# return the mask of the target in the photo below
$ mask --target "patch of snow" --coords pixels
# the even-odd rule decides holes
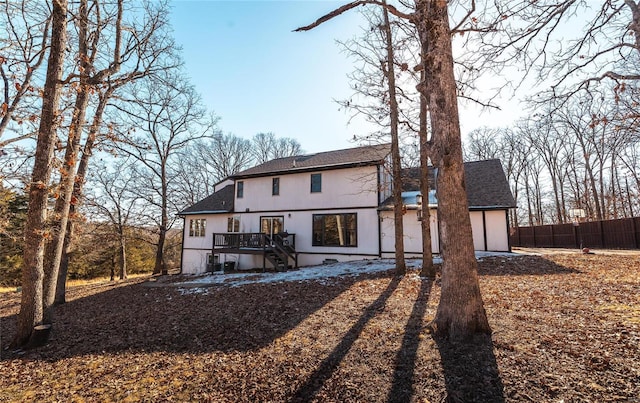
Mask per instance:
[[[183,295],[209,293],[205,287],[220,285],[238,287],[246,284],[315,281],[328,282],[338,277],[349,276],[356,276],[367,273],[374,273],[388,271],[395,268],[395,259],[375,259],[373,260],[363,260],[335,263],[317,266],[303,267],[297,270],[283,272],[255,273],[238,273],[219,275],[207,275],[195,277],[191,280],[175,284]],[[482,252],[478,251],[475,256],[479,259],[490,256],[504,256],[513,257],[518,255],[513,253],[495,252]],[[421,265],[421,259],[406,259],[408,269],[419,269]],[[441,257],[437,256],[433,258],[436,264],[442,263]]]
[[[524,253],[503,252],[481,251],[476,251],[475,253],[477,260],[482,260],[483,258],[490,257],[505,257],[510,258],[518,256],[520,256]]]

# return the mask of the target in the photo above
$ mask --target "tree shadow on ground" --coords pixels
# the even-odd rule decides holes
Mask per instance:
[[[566,267],[552,261],[542,256],[524,255],[526,256],[499,256],[483,257],[478,259],[478,273],[483,276],[492,275],[498,276],[523,275],[541,275],[564,274],[580,274],[582,272],[575,269]]]
[[[316,395],[323,385],[332,375],[338,367],[362,332],[365,327],[370,320],[383,310],[386,302],[394,292],[401,280],[401,277],[394,277],[390,282],[385,290],[381,293],[377,299],[366,308],[356,323],[353,325],[327,358],[323,361],[302,386],[298,388],[291,400],[293,402],[303,402],[311,400]]]
[[[499,372],[495,355],[493,343],[490,335],[479,335],[470,340],[457,343],[441,338],[434,338],[439,350],[444,374],[447,394],[445,401],[450,403],[465,402],[504,402],[503,385]]]
[[[19,353],[25,358],[52,361],[80,355],[111,353],[122,351],[150,352],[154,351],[177,352],[246,351],[263,347],[293,328],[359,281],[368,278],[387,277],[386,272],[357,277],[345,277],[328,282],[288,282],[273,284],[250,284],[239,287],[219,286],[200,289],[180,289],[176,287],[148,287],[145,283],[107,287],[104,291],[68,302],[56,308],[50,342],[44,347]],[[1,317],[3,347],[8,345],[15,331],[16,314]],[[11,356],[11,352],[3,351],[3,358]]]
[[[410,402],[414,393],[415,373],[414,375],[420,341],[420,336],[423,329],[424,322],[424,318],[433,284],[433,281],[426,279],[422,279],[420,290],[407,323],[406,325],[401,347],[396,356],[392,387],[388,396],[387,402]]]

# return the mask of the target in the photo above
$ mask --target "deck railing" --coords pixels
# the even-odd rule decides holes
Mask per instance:
[[[281,246],[285,246],[295,251],[295,234],[283,233],[275,234],[272,238],[263,233],[214,233],[214,239],[213,248],[237,249],[246,248],[253,248],[264,249],[271,246],[273,242]]]
[[[262,254],[263,258],[263,270],[265,269],[264,262],[269,261],[273,264],[276,270],[286,270],[289,264],[291,258],[296,269],[298,266],[298,255],[295,249],[295,234],[291,234],[284,232],[272,236],[262,233],[213,233],[213,248],[212,253]]]

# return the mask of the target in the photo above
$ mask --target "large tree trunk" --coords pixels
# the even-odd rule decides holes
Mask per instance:
[[[31,183],[29,189],[29,205],[25,227],[25,239],[23,261],[21,306],[18,317],[17,332],[11,346],[18,347],[27,345],[32,334],[34,326],[41,324],[43,317],[43,308],[44,250],[46,234],[45,225],[48,196],[48,186],[51,175],[53,154],[56,138],[56,130],[59,123],[58,111],[60,96],[60,85],[66,45],[67,0],[53,0],[52,11],[52,32],[46,79],[44,89],[43,102]]]
[[[402,174],[401,159],[399,147],[399,141],[398,124],[399,126],[398,105],[396,95],[396,90],[392,34],[387,9],[383,8],[384,25],[383,29],[385,34],[387,57],[386,67],[382,66],[383,71],[386,76],[387,80],[389,96],[390,120],[391,143],[393,188],[392,191],[394,206],[394,222],[396,275],[404,275],[406,272],[406,265],[404,257],[403,205],[402,194]]]
[[[79,46],[80,72],[79,88],[77,93],[71,123],[69,129],[63,165],[61,169],[59,195],[54,208],[54,219],[51,227],[52,241],[46,246],[44,273],[45,271],[44,288],[44,323],[52,324],[53,312],[52,308],[54,304],[59,270],[62,257],[70,209],[76,176],[77,158],[79,151],[81,136],[90,95],[90,90],[87,73],[90,69],[87,52],[87,33],[88,19],[87,0],[81,0],[78,15],[79,31],[78,40]]]
[[[430,326],[436,335],[458,340],[467,338],[475,334],[491,332],[484,308],[479,286],[469,212],[465,187],[456,85],[454,77],[451,38],[448,17],[447,1],[419,0],[417,4],[418,27],[422,42],[427,51],[424,57],[425,76],[426,96],[429,101],[429,108],[436,163],[439,170],[437,181],[438,197],[438,207],[443,261],[442,270],[441,296],[436,315]]]
[[[51,323],[52,317],[52,312],[50,308],[54,305],[59,270],[62,258],[70,211],[70,207],[73,202],[73,192],[76,175],[76,162],[79,150],[81,129],[84,124],[84,118],[89,98],[89,90],[86,86],[81,88],[77,96],[74,112],[64,159],[64,167],[61,174],[59,196],[55,203],[54,214],[55,219],[52,223],[51,230],[53,238],[46,247],[45,262],[44,305],[46,323]]]

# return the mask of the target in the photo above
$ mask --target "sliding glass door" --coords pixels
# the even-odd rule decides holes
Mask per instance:
[[[260,217],[261,223],[261,232],[271,237],[275,234],[282,232],[284,228],[284,216],[280,216],[266,217]]]

